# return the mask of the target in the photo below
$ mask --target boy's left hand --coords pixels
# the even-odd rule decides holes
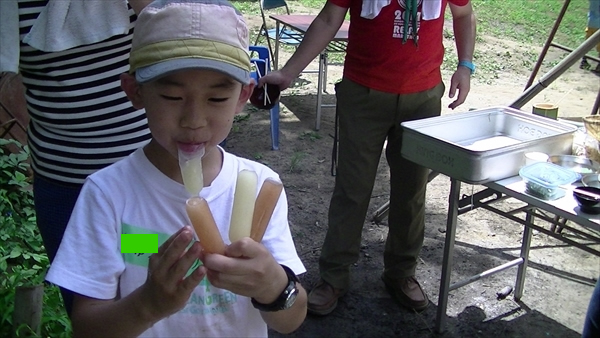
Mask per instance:
[[[285,287],[287,283],[287,276],[284,270],[275,260],[269,251],[261,244],[249,238],[244,238],[231,244],[226,248],[225,255],[211,254],[204,254],[201,258],[207,270],[207,276],[212,285],[225,289],[237,294],[255,298],[259,303],[268,304],[274,301]]]

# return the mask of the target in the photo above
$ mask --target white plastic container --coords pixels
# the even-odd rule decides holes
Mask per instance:
[[[539,162],[547,162],[549,158],[549,155],[545,153],[539,152],[529,152],[525,153],[525,165],[528,165]]]

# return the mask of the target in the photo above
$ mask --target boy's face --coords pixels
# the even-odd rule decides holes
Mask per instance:
[[[176,160],[178,155],[178,148],[185,150],[200,145],[205,147],[206,157],[220,143],[226,138],[232,126],[234,116],[243,109],[253,89],[253,84],[244,86],[239,82],[222,73],[209,70],[192,69],[180,71],[140,85],[135,81],[135,77],[128,74],[122,75],[122,87],[135,107],[139,109],[145,108],[149,127],[153,137],[150,146],[145,150],[155,152],[148,157],[171,155],[171,158]]]

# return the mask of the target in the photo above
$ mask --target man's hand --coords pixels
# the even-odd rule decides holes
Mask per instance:
[[[258,82],[257,87],[262,87],[266,83],[272,85],[277,85],[281,91],[287,89],[291,84],[295,77],[296,76],[290,75],[285,73],[283,69],[276,71],[270,72],[260,78]]]
[[[470,79],[471,75],[469,69],[465,67],[458,67],[451,79],[449,91],[449,98],[454,98],[457,90],[458,90],[458,97],[447,107],[454,109],[464,103],[468,94],[470,90]]]

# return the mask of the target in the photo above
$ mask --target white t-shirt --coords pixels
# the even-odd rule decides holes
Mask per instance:
[[[125,297],[145,282],[147,275],[148,254],[122,254],[120,242],[121,234],[158,234],[159,247],[171,234],[190,222],[185,210],[185,202],[189,195],[182,184],[176,182],[163,174],[150,163],[141,148],[128,157],[89,176],[84,185],[71,217],[56,257],[46,278],[50,282],[83,295],[99,299],[113,299],[118,296]],[[218,336],[239,337],[267,336],[267,327],[258,310],[254,309],[249,298],[212,286],[205,277],[193,292],[184,309],[158,322],[140,336],[169,337],[183,336],[190,337]],[[204,187],[200,194],[208,203],[225,243],[229,245],[228,233],[237,173],[245,168],[257,172],[259,185],[268,177],[279,178],[276,173],[264,165],[229,154],[220,149],[224,157],[222,170],[209,187]],[[296,252],[287,219],[287,196],[282,193],[262,242],[280,264],[288,265],[297,275],[306,271]]]

